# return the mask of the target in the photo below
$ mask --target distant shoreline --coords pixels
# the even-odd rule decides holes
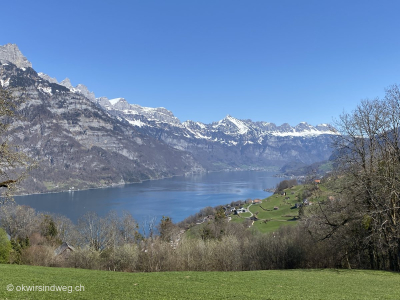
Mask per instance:
[[[112,183],[114,184],[104,186],[92,187],[79,189],[67,190],[55,191],[41,192],[31,193],[27,193],[12,195],[13,198],[18,197],[34,195],[54,194],[63,193],[70,193],[89,190],[101,189],[117,187],[128,185],[139,184],[149,181],[161,180],[168,179],[176,177],[184,177],[188,176],[205,174],[209,173],[230,172],[242,172],[246,171],[261,172],[265,171],[266,172],[270,172],[272,173],[276,171],[271,171],[264,169],[256,169],[252,170],[248,169],[240,169],[238,170],[225,170],[213,171],[209,171],[194,173],[187,173],[180,175],[174,175],[157,178],[146,179],[136,182]],[[268,192],[269,188],[263,190]],[[276,173],[273,177],[278,177]]]

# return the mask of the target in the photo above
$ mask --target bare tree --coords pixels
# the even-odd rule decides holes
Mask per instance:
[[[395,85],[386,90],[386,97],[382,100],[378,99],[362,101],[352,113],[345,113],[341,115],[336,125],[341,135],[337,136],[334,145],[337,155],[336,163],[338,167],[340,183],[340,194],[343,201],[351,201],[355,212],[359,217],[358,221],[367,232],[363,238],[363,242],[369,254],[370,260],[370,267],[400,271],[400,157],[400,93],[399,86]],[[326,215],[327,223],[332,230],[336,231],[338,226],[347,224],[353,218],[349,215],[338,223],[329,221]]]
[[[77,245],[78,243],[79,238],[79,234],[75,225],[70,219],[64,216],[60,215],[56,215],[54,218],[57,228],[58,235],[58,239],[62,242],[67,242],[72,245]]]
[[[135,243],[143,238],[140,234],[139,231],[139,226],[130,213],[124,210],[123,214],[122,219],[120,223],[120,231],[124,243]]]
[[[153,239],[154,236],[157,228],[156,227],[156,217],[146,217],[142,222],[140,228],[141,226],[142,231],[142,235],[145,237],[150,237],[148,238]]]
[[[38,231],[39,219],[34,209],[26,206],[15,205],[14,203],[8,203],[5,205],[0,206],[0,226],[9,234],[11,238],[15,239],[19,238],[22,239],[30,236],[33,232]]]
[[[88,212],[83,217],[78,220],[77,228],[80,235],[81,241],[81,246],[88,245],[92,249],[96,251],[101,251],[105,249],[109,244],[109,230],[106,220],[100,217],[94,212]]]

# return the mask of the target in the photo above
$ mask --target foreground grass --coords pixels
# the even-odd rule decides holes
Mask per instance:
[[[336,299],[400,299],[400,274],[378,271],[350,270],[287,270],[236,272],[175,272],[153,273],[123,273],[74,269],[52,268],[10,265],[0,265],[0,299]],[[33,285],[44,286],[42,285],[84,286],[85,291],[61,292],[16,292],[17,287],[22,285],[29,286]],[[14,291],[7,291],[6,286],[13,283]]]

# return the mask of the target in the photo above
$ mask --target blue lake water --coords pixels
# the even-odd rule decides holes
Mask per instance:
[[[274,173],[263,171],[243,171],[239,172],[219,172],[187,176],[182,176],[114,187],[70,192],[32,195],[15,197],[16,203],[30,206],[39,211],[61,214],[66,216],[75,222],[87,212],[94,211],[104,217],[111,209],[120,213],[125,210],[130,212],[139,223],[155,218],[158,222],[163,215],[171,217],[174,222],[178,222],[208,206],[215,206],[229,203],[233,201],[267,197],[272,194],[262,190],[275,186],[283,179],[274,177]]]

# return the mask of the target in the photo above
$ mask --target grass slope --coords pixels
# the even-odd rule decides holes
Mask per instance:
[[[254,222],[252,227],[263,233],[273,232],[284,226],[293,226],[297,224],[299,212],[299,208],[295,208],[295,204],[301,202],[298,196],[306,190],[310,188],[310,186],[298,185],[291,188],[285,189],[286,195],[274,194],[267,198],[263,199],[261,204],[244,204],[243,207],[249,209],[253,214],[257,214],[258,220]],[[320,201],[323,201],[333,194],[324,184],[319,185],[319,190],[313,191],[308,199],[312,203],[316,204]],[[238,223],[244,223],[251,215],[251,213],[248,212],[237,215],[230,215],[231,219],[231,222]],[[193,229],[189,229],[186,233],[187,236],[190,236]],[[195,225],[193,228],[205,226],[205,223],[199,225]],[[304,213],[307,214],[307,208],[306,206]],[[277,210],[273,209],[277,206]]]
[[[400,275],[396,273],[362,270],[282,270],[239,272],[176,272],[154,273],[123,273],[74,269],[53,268],[11,265],[0,265],[0,299],[336,299],[400,299]],[[85,291],[77,292],[15,292],[16,286],[43,285],[85,286]],[[14,291],[7,291],[6,286],[13,283]]]
[[[287,225],[296,225],[296,218],[298,215],[298,209],[294,207],[295,203],[300,201],[297,198],[298,194],[302,192],[305,186],[300,185],[294,187],[290,189],[285,190],[288,195],[284,196],[279,194],[275,194],[263,200],[261,204],[253,205],[250,206],[250,211],[255,214],[258,212],[257,216],[259,220],[255,222],[253,226],[262,232],[269,232],[277,230],[279,227]],[[275,206],[279,209],[274,210]],[[285,199],[288,197],[290,199]]]
[[[289,189],[285,189],[286,195],[275,194],[263,200],[261,204],[253,205],[250,206],[250,210],[254,215],[258,212],[257,216],[259,220],[253,223],[253,227],[264,233],[275,231],[282,226],[291,226],[296,225],[299,209],[295,208],[294,205],[299,202],[298,195],[304,192],[307,186],[299,185]],[[319,190],[315,192],[308,198],[310,202],[316,203],[325,200],[332,192],[327,189],[324,185],[319,185]],[[273,209],[277,206],[277,210]]]

